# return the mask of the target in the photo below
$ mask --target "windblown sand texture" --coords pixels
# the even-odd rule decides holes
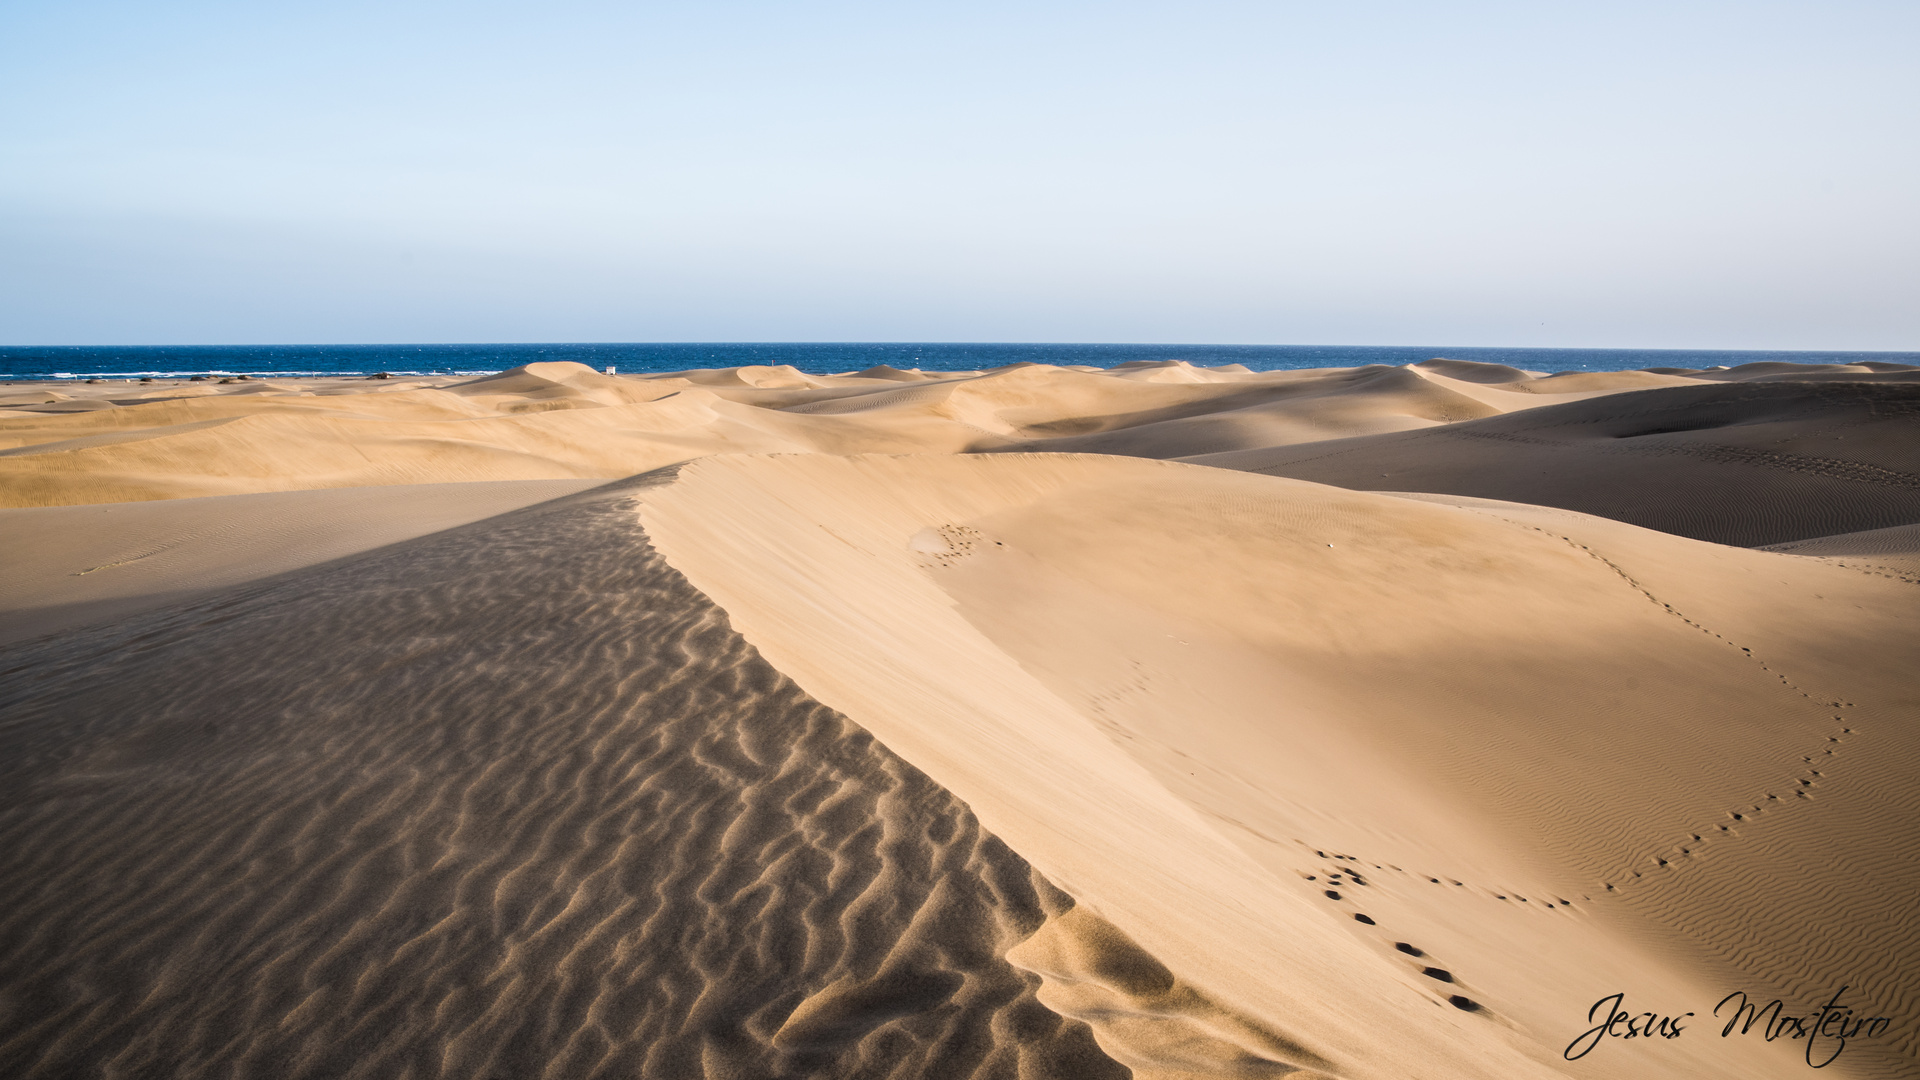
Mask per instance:
[[[0,1075],[30,1077],[1552,1077],[1743,1078],[1805,1075],[1806,1040],[1723,1037],[1709,1010],[1731,990],[1810,1013],[1832,996],[1891,1021],[1883,1037],[1854,1039],[1823,1075],[1900,1079],[1920,1070],[1920,369],[1874,364],[1556,375],[1436,360],[1415,366],[1264,373],[1169,364],[818,376],[762,367],[614,378],[569,363],[480,378],[0,387]],[[1619,991],[1631,1011],[1697,1012],[1680,1039],[1607,1040],[1578,1062],[1563,1057],[1597,999]]]
[[[10,654],[0,943],[6,1075],[489,1076],[1121,1076],[1080,1025],[1048,1011],[1004,953],[1072,903],[991,835],[953,796],[766,665],[712,606],[651,552],[630,514],[606,494],[508,517]]]

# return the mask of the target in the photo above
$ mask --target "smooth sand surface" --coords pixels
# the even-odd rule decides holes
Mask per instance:
[[[1420,365],[1263,374],[1176,364],[822,375],[760,367],[612,378],[573,364],[540,364],[486,378],[0,386],[0,1075],[30,1077],[1346,1077],[1792,1077],[1836,1043],[1722,1033],[1712,1008],[1733,991],[1805,1017],[1835,995],[1883,1030],[1853,1037],[1821,1075],[1904,1079],[1920,1066],[1920,451],[1918,370],[1885,364],[1552,375],[1438,360]],[[1631,1014],[1693,1015],[1678,1038],[1610,1038],[1569,1062],[1596,1003],[1618,992]]]

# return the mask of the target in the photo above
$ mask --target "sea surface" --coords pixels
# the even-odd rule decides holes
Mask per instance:
[[[845,373],[879,365],[935,371],[980,370],[1021,362],[1109,367],[1132,361],[1185,360],[1199,366],[1240,364],[1257,371],[1410,363],[1438,357],[1496,363],[1543,372],[1729,367],[1755,362],[1920,364],[1920,352],[1641,350],[1406,346],[913,343],[564,343],[534,344],[111,346],[0,346],[0,380],[171,377],[198,375],[306,376],[487,374],[533,362],[567,360],[629,374],[749,365],[788,365],[812,374]]]

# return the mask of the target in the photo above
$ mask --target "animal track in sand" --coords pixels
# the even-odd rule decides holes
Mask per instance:
[[[1572,901],[1557,897],[1552,901],[1526,897],[1515,890],[1471,883],[1449,876],[1444,878],[1417,871],[1409,871],[1397,865],[1365,862],[1355,856],[1315,848],[1296,838],[1293,842],[1323,860],[1343,864],[1342,869],[1336,871],[1323,867],[1317,872],[1295,869],[1301,878],[1324,892],[1328,899],[1339,900],[1348,898],[1329,886],[1351,885],[1367,889],[1372,884],[1363,873],[1344,864],[1355,863],[1370,865],[1376,870],[1424,879],[1430,884],[1469,889],[1474,893],[1495,901],[1521,903],[1542,911],[1553,911],[1562,906],[1571,908],[1575,906]]]
[[[985,537],[979,530],[967,525],[949,523],[922,529],[911,537],[910,544],[922,569],[946,568],[967,557],[986,544]]]
[[[1913,585],[1920,586],[1920,578],[1900,569],[1877,564],[1862,564],[1841,562],[1836,559],[1828,559],[1833,565],[1865,575],[1880,577]]]
[[[1430,980],[1450,986],[1456,985],[1459,981],[1451,970],[1427,964],[1411,965],[1411,969]],[[1464,995],[1456,994],[1442,996],[1436,991],[1433,996],[1436,1003],[1442,1001],[1464,1011],[1474,1012],[1485,1011],[1485,1006]],[[1426,951],[1408,942],[1400,941],[1394,943],[1393,948],[1406,956],[1423,960],[1429,956]],[[1364,913],[1354,913],[1354,921],[1366,926],[1377,927],[1378,921]],[[1330,899],[1341,900],[1340,895],[1330,890],[1326,894]]]
[[[1620,579],[1669,616],[1732,649],[1795,694],[1818,707],[1834,710],[1852,708],[1850,701],[1822,701],[1765,662],[1748,647],[1742,647],[1659,598],[1617,563],[1585,544],[1541,527],[1495,515],[1508,523],[1561,541],[1608,567]],[[1639,864],[1649,870],[1676,870],[1684,861],[1693,859],[1715,838],[1737,836],[1736,824],[1722,823],[1689,832],[1689,840],[1675,842],[1661,852],[1648,854]],[[1797,772],[1783,789],[1791,791],[1794,799],[1814,801],[1813,789],[1829,777],[1821,770],[1812,768],[1817,756],[1810,753],[1801,757],[1806,769]],[[1749,806],[1725,811],[1731,823],[1745,822],[1787,803],[1778,792],[1766,792]],[[1831,732],[1817,748],[1819,760],[1834,758],[1836,748],[1856,732],[1844,714],[1833,713]],[[1643,871],[1628,866],[1613,874],[1605,875],[1599,883],[1607,893],[1620,894],[1630,880],[1643,880]]]

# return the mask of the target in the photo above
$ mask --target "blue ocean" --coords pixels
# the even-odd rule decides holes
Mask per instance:
[[[1257,371],[1409,363],[1438,357],[1494,363],[1547,372],[1736,366],[1752,362],[1920,364],[1920,352],[1646,350],[1399,346],[942,343],[567,343],[535,344],[111,346],[0,346],[0,379],[75,379],[210,375],[301,376],[486,374],[537,361],[572,361],[629,374],[746,365],[788,365],[813,374],[851,372],[878,365],[938,371],[979,370],[1023,362],[1108,367],[1134,361],[1184,360],[1199,366],[1240,364]]]

